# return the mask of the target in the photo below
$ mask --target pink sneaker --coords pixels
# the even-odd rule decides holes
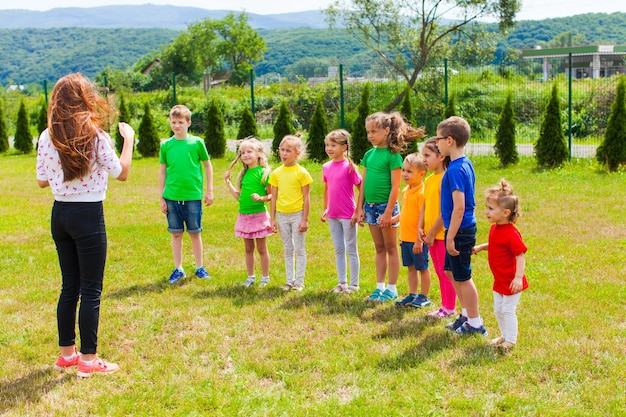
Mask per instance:
[[[449,317],[454,315],[457,313],[454,311],[450,312],[445,309],[442,306],[440,309],[427,314],[428,317],[435,319],[441,319]]]
[[[106,362],[100,358],[96,358],[91,365],[87,365],[85,362],[81,361],[78,362],[78,370],[77,375],[85,378],[92,376],[90,375],[96,373],[103,374],[109,374],[119,370],[118,364]]]
[[[54,369],[58,371],[62,371],[73,366],[74,366],[78,365],[80,357],[80,355],[77,350],[75,346],[74,349],[74,354],[70,360],[67,360],[62,356],[60,354],[56,361],[54,367]]]

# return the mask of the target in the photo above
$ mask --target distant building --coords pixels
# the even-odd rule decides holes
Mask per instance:
[[[13,84],[15,85],[9,85],[6,90],[6,92],[19,91],[21,91],[25,89],[24,85],[17,85]]]
[[[626,55],[626,45],[591,45],[585,46],[554,48],[541,48],[522,50],[522,57],[525,59],[543,59],[543,80],[546,81],[550,79],[550,73],[554,59],[561,59],[561,67],[565,72],[569,71],[569,55],[572,54],[572,73],[573,77],[578,79],[590,77],[594,79],[624,73],[625,66],[624,59]]]

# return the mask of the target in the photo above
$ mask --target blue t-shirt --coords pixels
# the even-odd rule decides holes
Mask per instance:
[[[475,199],[474,195],[475,189],[475,173],[474,168],[470,160],[465,155],[451,162],[443,176],[441,186],[441,213],[445,229],[449,229],[453,208],[452,192],[457,190],[464,193],[465,201],[465,211],[461,222],[460,229],[470,227],[476,225],[475,208]]]

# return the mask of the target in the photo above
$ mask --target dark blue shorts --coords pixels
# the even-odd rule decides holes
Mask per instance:
[[[165,199],[167,206],[168,214],[167,212],[168,230],[171,233],[180,233],[184,232],[186,224],[187,232],[191,234],[202,232],[202,200],[182,201],[176,201]]]
[[[460,252],[458,256],[452,256],[446,251],[444,270],[448,270],[452,272],[454,280],[458,282],[468,281],[468,280],[472,279],[471,256],[472,250],[476,242],[476,226],[472,226],[458,231],[454,240],[456,249]],[[445,235],[447,240],[447,235],[448,231],[446,230]]]
[[[422,246],[422,253],[418,254],[413,253],[414,242],[409,242],[401,241],[400,246],[403,266],[414,266],[417,271],[423,271],[427,269],[429,265],[428,258],[428,245],[424,244]]]

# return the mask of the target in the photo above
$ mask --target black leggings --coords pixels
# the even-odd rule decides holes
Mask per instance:
[[[62,278],[62,288],[57,307],[57,316],[59,340],[59,346],[73,346],[76,342],[76,315],[77,305],[80,297],[80,305],[78,320],[81,342],[80,351],[84,354],[96,354],[100,304],[107,247],[107,241],[102,202],[63,202],[55,201],[52,211],[51,222],[52,235],[57,249]]]

